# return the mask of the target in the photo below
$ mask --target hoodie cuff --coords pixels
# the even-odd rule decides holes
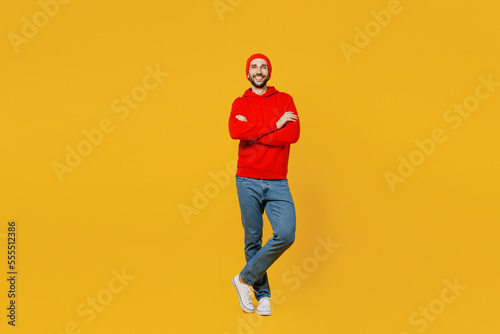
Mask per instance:
[[[277,127],[277,122],[272,122],[270,126],[271,132],[273,132],[279,129]]]

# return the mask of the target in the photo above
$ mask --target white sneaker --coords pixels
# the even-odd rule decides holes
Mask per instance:
[[[251,298],[253,296],[253,292],[250,286],[246,284],[240,282],[239,277],[239,273],[237,276],[232,279],[232,283],[238,294],[239,300],[240,305],[244,312],[248,313],[252,313],[255,311]]]
[[[270,298],[268,297],[264,297],[259,300],[259,304],[257,308],[257,314],[263,316],[267,316],[272,314],[272,312],[270,304]]]

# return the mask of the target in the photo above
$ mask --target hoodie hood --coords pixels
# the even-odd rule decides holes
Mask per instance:
[[[274,86],[268,86],[268,88],[266,92],[262,95],[259,95],[253,92],[252,89],[252,88],[247,89],[244,94],[243,97],[254,97],[263,98],[268,97],[277,93],[278,93],[278,89],[277,91]]]

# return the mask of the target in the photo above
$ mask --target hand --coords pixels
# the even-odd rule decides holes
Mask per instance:
[[[287,112],[285,112],[281,118],[280,118],[276,124],[278,129],[282,128],[288,121],[292,121],[295,122],[298,120],[298,116],[293,113],[294,112],[289,111]]]
[[[239,120],[241,121],[248,122],[245,116],[239,115],[234,116]]]

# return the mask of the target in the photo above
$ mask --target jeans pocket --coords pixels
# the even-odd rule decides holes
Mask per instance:
[[[239,182],[243,183],[248,181],[248,179],[249,178],[245,177],[236,176],[236,181]]]

